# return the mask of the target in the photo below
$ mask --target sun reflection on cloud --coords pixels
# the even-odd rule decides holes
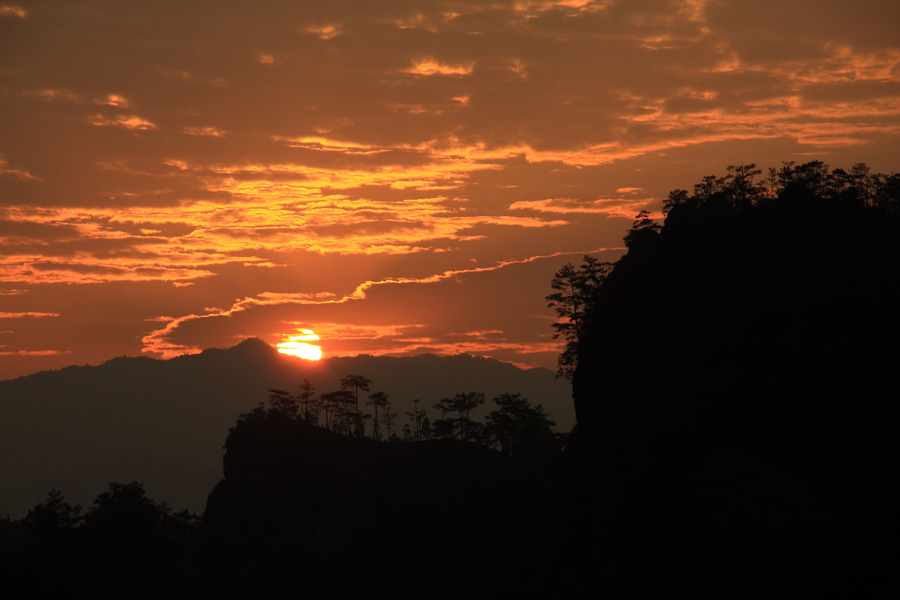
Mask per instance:
[[[428,58],[414,61],[412,66],[405,71],[412,74],[428,76],[431,75],[471,75],[474,67],[474,63],[456,64],[447,64],[441,63],[433,59]]]
[[[322,359],[323,353],[321,346],[308,342],[320,340],[319,336],[309,329],[301,329],[299,335],[292,335],[286,336],[288,341],[283,341],[277,344],[278,352],[284,354],[298,357],[303,359],[315,361]]]

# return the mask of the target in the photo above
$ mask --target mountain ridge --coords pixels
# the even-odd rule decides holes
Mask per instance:
[[[115,357],[99,365],[71,366],[0,382],[0,458],[0,513],[18,517],[43,499],[50,487],[61,489],[72,502],[86,504],[111,481],[142,481],[151,496],[201,513],[208,493],[221,477],[222,444],[238,416],[267,399],[269,387],[295,391],[304,378],[311,380],[318,394],[338,389],[340,378],[353,373],[373,379],[372,391],[386,391],[399,414],[400,423],[406,422],[405,411],[413,411],[413,398],[421,399],[419,411],[441,398],[465,391],[483,391],[488,402],[474,417],[480,420],[490,409],[490,399],[502,393],[521,393],[536,404],[543,404],[560,431],[568,431],[574,423],[570,384],[543,367],[526,370],[497,360],[468,355],[393,357],[332,357],[315,362],[285,356],[258,338],[249,338],[230,348],[209,348],[200,353],[164,360],[145,357]]]

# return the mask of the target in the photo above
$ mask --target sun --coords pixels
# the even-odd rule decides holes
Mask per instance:
[[[307,360],[317,361],[323,358],[323,352],[321,346],[308,342],[320,340],[319,336],[309,329],[301,329],[299,335],[292,335],[286,336],[288,340],[277,344],[277,348],[279,353],[295,356]]]

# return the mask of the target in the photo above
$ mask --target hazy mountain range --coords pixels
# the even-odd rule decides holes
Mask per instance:
[[[274,348],[257,339],[249,339],[229,349],[214,349],[165,361],[142,357],[119,357],[98,366],[75,366],[0,382],[0,514],[20,518],[53,488],[61,489],[69,501],[86,505],[111,482],[142,481],[150,497],[202,513],[209,491],[221,477],[222,444],[239,415],[267,399],[269,387],[293,391],[307,377],[320,393],[339,389],[339,378],[353,373],[372,379],[372,391],[385,391],[401,415],[401,427],[415,397],[422,401],[419,406],[430,409],[435,401],[462,391],[484,391],[488,402],[474,417],[481,418],[490,410],[491,398],[502,393],[518,393],[544,406],[561,431],[569,431],[575,422],[569,382],[542,368],[524,370],[496,360],[469,356],[338,357],[312,362],[278,354]]]

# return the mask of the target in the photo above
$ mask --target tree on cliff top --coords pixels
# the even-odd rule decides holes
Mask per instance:
[[[557,376],[571,377],[576,367],[578,346],[582,338],[584,322],[593,297],[613,265],[586,254],[580,267],[568,262],[557,272],[551,282],[551,288],[557,290],[545,297],[549,307],[556,311],[558,319],[552,326],[555,330],[553,339],[563,338],[566,343],[562,352],[558,358]]]

